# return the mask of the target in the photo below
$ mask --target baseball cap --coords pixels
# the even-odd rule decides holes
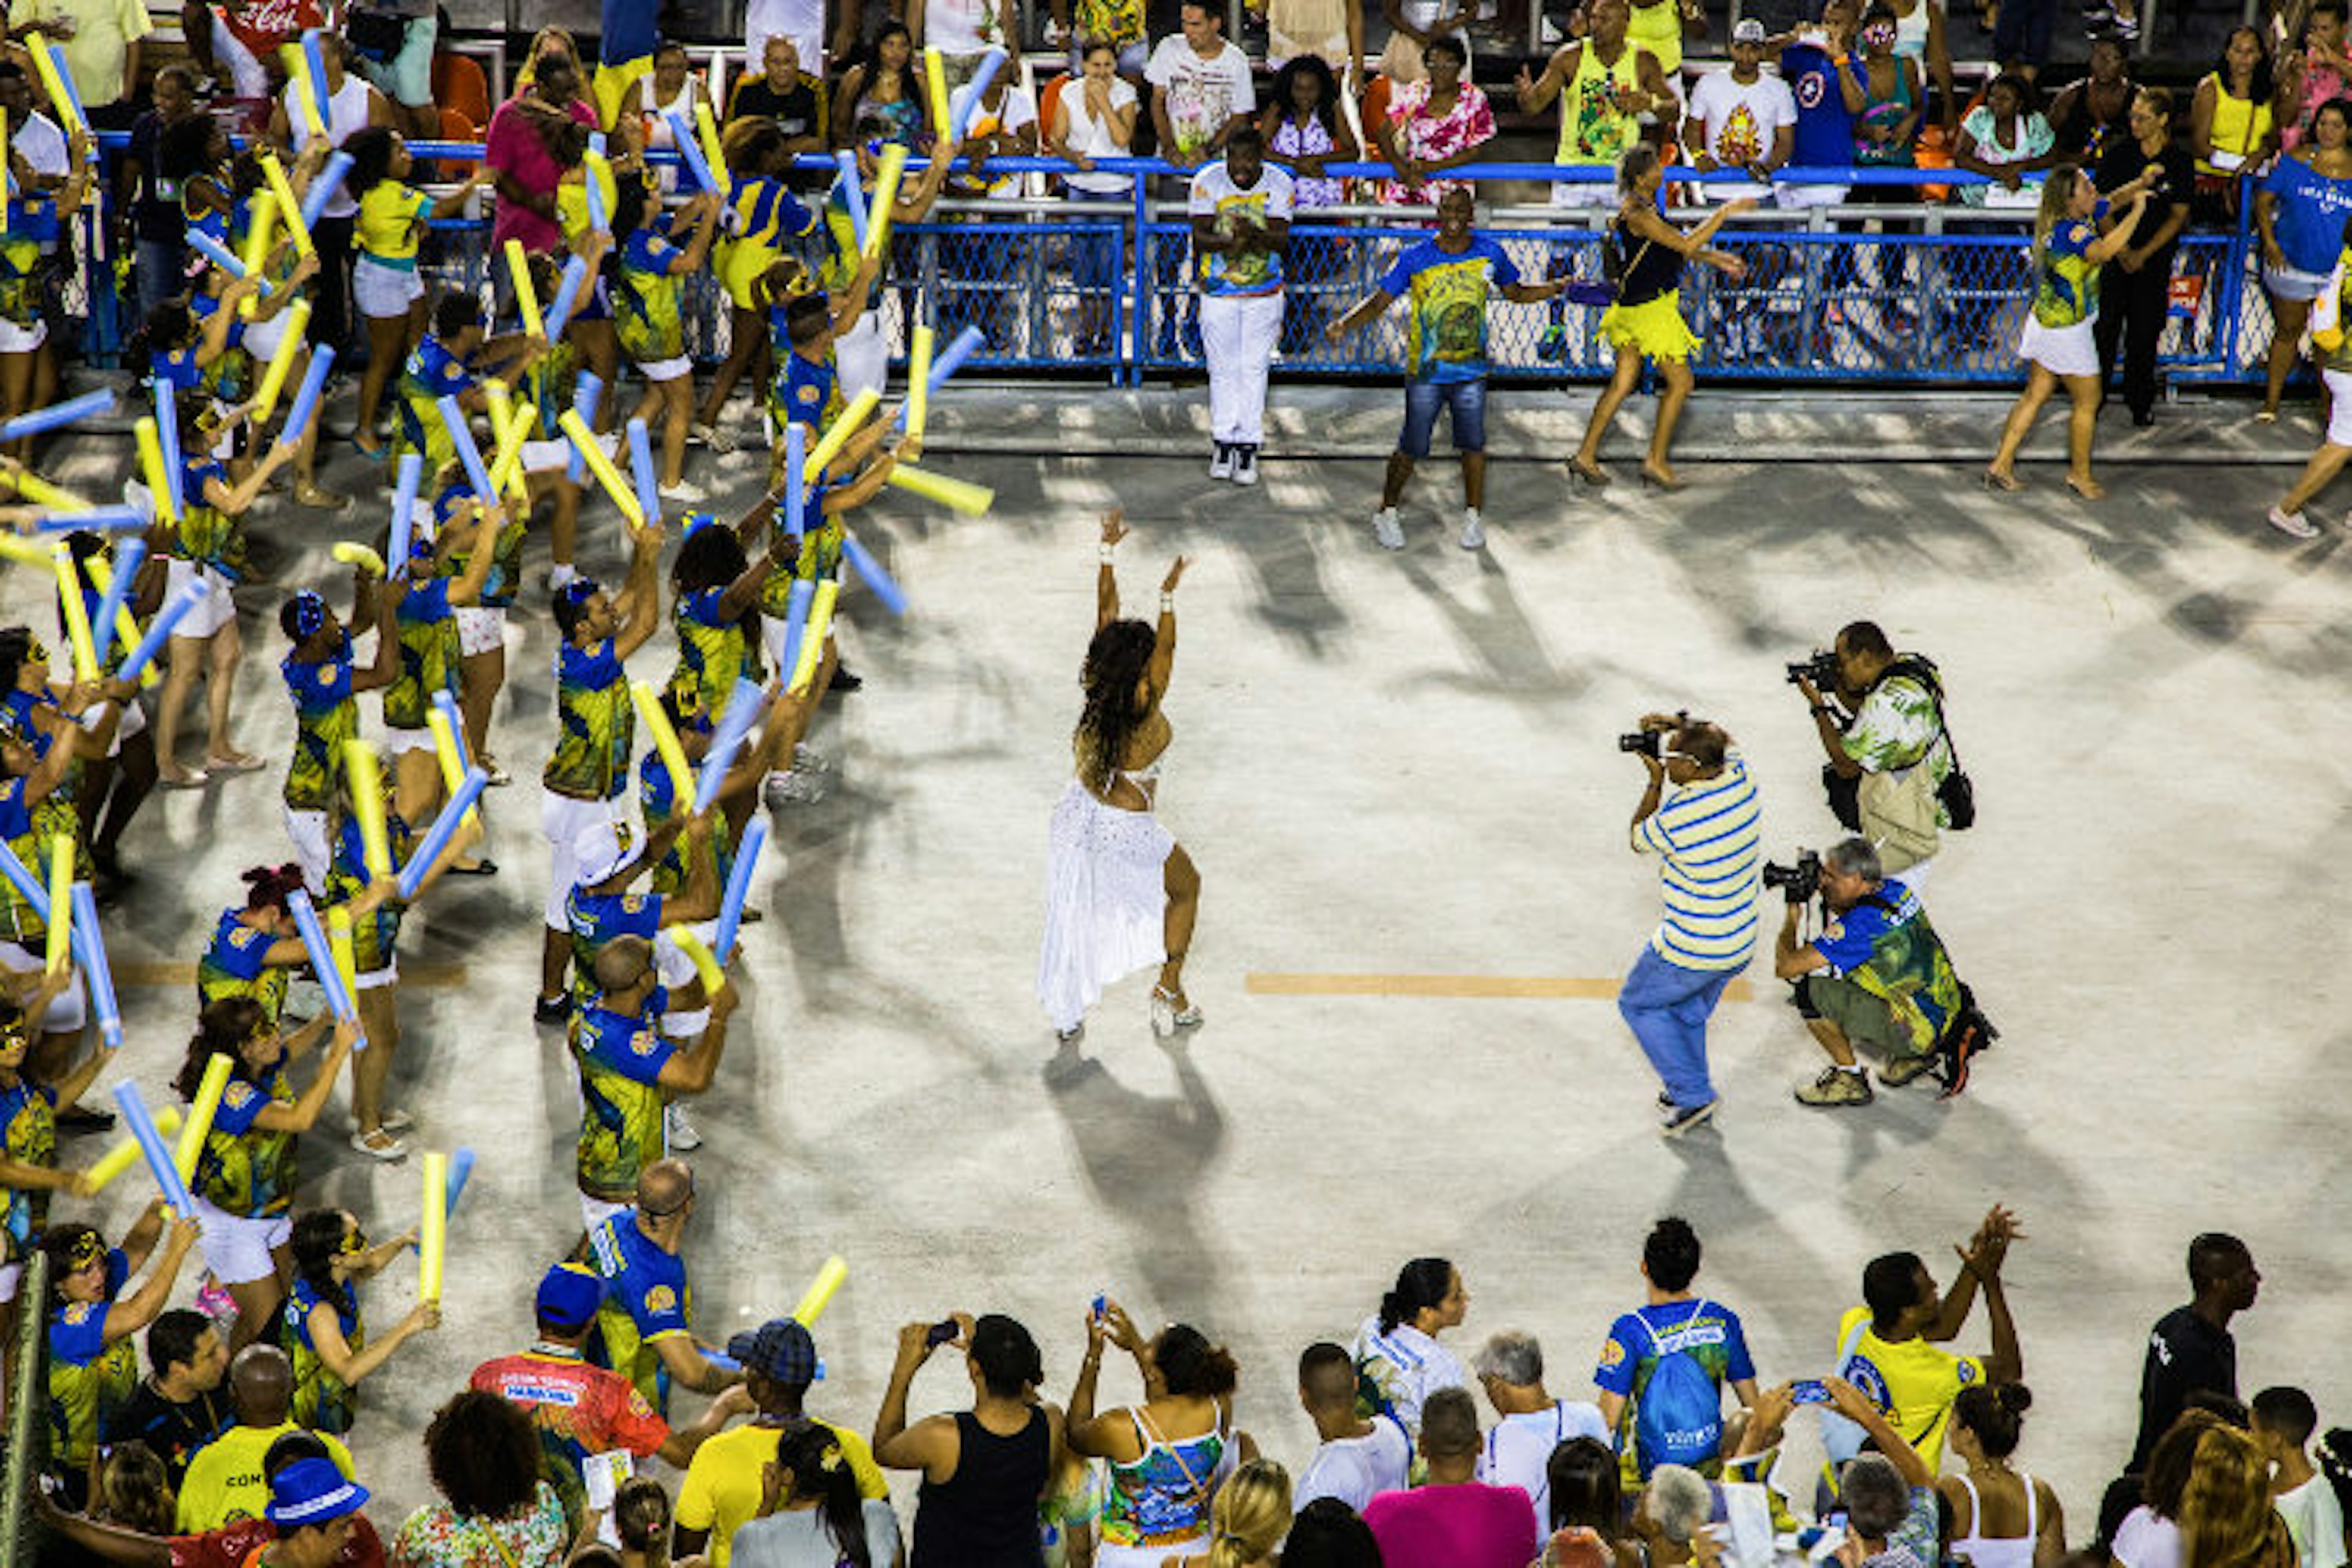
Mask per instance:
[[[604,1296],[603,1282],[596,1277],[569,1266],[558,1265],[548,1271],[538,1287],[535,1302],[536,1316],[550,1325],[567,1331],[585,1327],[596,1315]]]
[[[795,1320],[787,1318],[769,1321],[757,1331],[733,1335],[726,1345],[727,1355],[773,1382],[792,1385],[804,1385],[815,1381],[819,1365],[814,1340],[808,1330]]]
[[[368,1500],[370,1493],[356,1483],[346,1479],[330,1459],[308,1458],[289,1465],[271,1478],[266,1517],[270,1523],[288,1530],[324,1524],[359,1510]]]
[[[630,835],[626,823],[599,822],[582,831],[574,841],[576,886],[602,882],[613,876],[632,859]]]
[[[1752,44],[1760,45],[1766,42],[1768,35],[1762,21],[1752,17],[1741,19],[1732,29],[1731,41],[1735,44]]]

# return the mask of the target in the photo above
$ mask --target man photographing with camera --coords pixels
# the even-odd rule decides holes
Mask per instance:
[[[1868,1105],[1874,1097],[1867,1072],[1855,1059],[1855,1044],[1885,1053],[1878,1076],[1892,1088],[1907,1084],[1935,1065],[1938,1042],[1969,1002],[1913,887],[1885,879],[1878,851],[1867,839],[1842,840],[1820,855],[1801,854],[1793,867],[1766,866],[1764,882],[1785,889],[1787,907],[1775,951],[1775,973],[1794,984],[1793,1003],[1832,1061],[1817,1079],[1795,1089],[1797,1102],[1821,1109]],[[1801,915],[1817,891],[1826,912],[1822,931],[1808,943],[1801,941]]]
[[[1943,828],[1970,826],[1952,815],[1956,791],[1969,819],[1974,812],[1944,722],[1942,689],[1933,663],[1916,654],[1898,655],[1882,629],[1873,622],[1854,621],[1838,632],[1833,651],[1788,667],[1789,679],[1806,697],[1829,763],[1822,774],[1839,823],[1877,846],[1887,876],[1914,888],[1921,887]],[[1823,687],[1830,687],[1845,707],[1824,699]]]
[[[1709,1078],[1706,1047],[1706,1023],[1728,983],[1748,962],[1757,930],[1760,847],[1757,791],[1722,728],[1685,715],[1649,714],[1637,731],[1620,737],[1620,749],[1641,757],[1649,779],[1629,829],[1634,850],[1659,856],[1664,917],[1620,991],[1619,1008],[1664,1085],[1662,1134],[1675,1139],[1712,1119],[1717,1098]]]

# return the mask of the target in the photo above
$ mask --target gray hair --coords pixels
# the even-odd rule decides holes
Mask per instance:
[[[1713,1511],[1713,1491],[1707,1480],[1695,1470],[1681,1465],[1664,1464],[1654,1470],[1643,1495],[1643,1506],[1665,1538],[1677,1544],[1687,1544],[1707,1522]]]
[[[1479,1376],[1491,1376],[1507,1384],[1528,1386],[1539,1384],[1543,1376],[1543,1359],[1538,1341],[1532,1334],[1508,1330],[1492,1334],[1475,1355],[1472,1365]]]
[[[1864,1453],[1847,1462],[1840,1474],[1840,1496],[1846,1508],[1850,1530],[1864,1540],[1884,1540],[1903,1525],[1910,1509],[1910,1489],[1894,1464],[1881,1454]]]
[[[1856,837],[1845,839],[1831,846],[1822,854],[1823,864],[1827,868],[1843,876],[1853,876],[1871,882],[1884,881],[1884,872],[1880,855],[1875,846],[1867,839]]]

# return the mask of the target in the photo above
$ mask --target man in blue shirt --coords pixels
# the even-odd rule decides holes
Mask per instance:
[[[713,1396],[740,1379],[740,1368],[708,1357],[690,1329],[691,1296],[680,1251],[695,1204],[694,1175],[685,1162],[666,1158],[646,1167],[636,1182],[636,1205],[604,1221],[588,1235],[576,1266],[603,1280],[604,1300],[588,1352],[591,1362],[626,1375],[658,1412],[664,1409],[671,1383]]]
[[[1818,26],[1799,30],[1782,50],[1779,69],[1795,101],[1797,113],[1791,162],[1799,167],[1846,168],[1853,163],[1853,120],[1839,82],[1839,63],[1851,53],[1857,12],[1856,0],[1823,0]],[[1837,205],[1844,200],[1850,187],[1839,184],[1785,184],[1775,193],[1778,206],[1800,208]]]

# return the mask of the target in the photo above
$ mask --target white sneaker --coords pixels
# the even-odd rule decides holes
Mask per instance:
[[[2320,531],[2301,512],[2288,513],[2274,506],[2267,512],[2267,520],[2271,525],[2294,538],[2306,540],[2317,537]],[[2352,518],[2347,518],[2347,525],[2352,525]]]
[[[664,1108],[664,1132],[667,1148],[672,1152],[690,1152],[701,1147],[702,1140],[689,1120],[683,1102],[672,1101]]]
[[[1234,475],[1234,448],[1227,443],[1219,442],[1215,446],[1213,458],[1208,471],[1213,479],[1231,479]]]
[[[1255,447],[1244,445],[1236,448],[1232,477],[1234,483],[1244,486],[1255,486],[1257,482],[1255,461]]]
[[[1404,548],[1404,539],[1396,510],[1392,507],[1384,507],[1376,512],[1373,524],[1376,540],[1382,548],[1393,551]]]
[[[722,424],[708,427],[705,436],[706,445],[710,451],[721,455],[730,455],[738,450],[739,444],[731,429]]]
[[[662,500],[688,506],[698,506],[709,500],[709,492],[702,487],[689,480],[681,480],[678,484],[663,489],[660,492]]]
[[[1476,508],[1465,510],[1463,524],[1458,542],[1461,548],[1466,551],[1476,551],[1482,549],[1486,542],[1481,513]]]

